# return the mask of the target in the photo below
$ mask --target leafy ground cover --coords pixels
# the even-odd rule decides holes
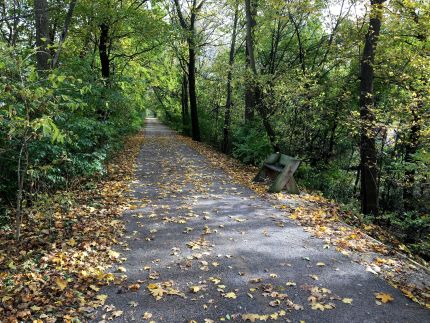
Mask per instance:
[[[232,302],[242,298],[240,290],[230,287],[220,274],[198,280],[196,276],[192,285],[186,286],[169,278],[156,267],[167,260],[159,258],[139,269],[148,273],[148,280],[127,280],[126,259],[114,245],[121,245],[124,252],[133,248],[131,240],[139,240],[137,231],[129,232],[124,237],[125,225],[121,215],[128,209],[145,229],[147,243],[158,240],[162,234],[159,225],[179,225],[184,234],[191,234],[194,230],[190,224],[199,218],[192,210],[192,205],[184,204],[181,210],[187,212],[186,216],[169,217],[170,207],[162,201],[184,193],[188,184],[193,183],[199,187],[197,194],[206,194],[210,192],[207,175],[198,175],[199,164],[187,164],[191,170],[177,178],[178,182],[169,180],[169,187],[163,182],[153,184],[159,188],[160,200],[154,204],[157,208],[147,214],[139,209],[151,205],[149,200],[143,202],[131,197],[128,192],[136,170],[135,159],[143,142],[143,134],[127,139],[126,149],[108,166],[108,177],[68,193],[68,199],[74,202],[65,213],[62,198],[53,197],[48,209],[53,212],[33,208],[24,227],[20,244],[12,244],[13,234],[5,229],[2,233],[1,248],[6,251],[1,255],[1,298],[0,317],[5,322],[27,321],[40,322],[75,322],[90,320],[99,310],[104,312],[102,320],[124,319],[124,308],[114,306],[103,287],[109,285],[122,294],[146,292],[157,302],[140,319],[147,321],[156,320],[158,301],[173,297],[190,301],[204,300],[203,295],[214,287],[224,302]],[[314,236],[324,240],[324,248],[333,248],[356,261],[366,265],[366,270],[385,279],[414,301],[429,308],[428,272],[423,265],[401,253],[402,245],[383,244],[369,236],[365,230],[379,232],[373,225],[365,227],[353,226],[352,215],[342,211],[338,205],[319,196],[306,193],[296,196],[285,194],[267,195],[265,185],[252,183],[252,178],[257,169],[252,166],[246,166],[206,145],[192,141],[186,137],[175,136],[173,141],[184,143],[204,156],[215,166],[224,170],[235,183],[244,184],[269,201],[287,218],[295,220]],[[307,305],[292,301],[284,291],[276,287],[277,273],[267,272],[267,278],[255,277],[249,279],[250,288],[247,297],[268,299],[271,312],[248,311],[242,314],[227,314],[220,316],[223,320],[268,321],[288,319],[288,312],[302,310],[305,305],[316,311],[329,311],[343,304],[349,305],[358,301],[347,295],[338,296],[330,289],[318,286],[318,274],[307,277],[316,284],[300,284],[290,280],[286,284],[287,288],[298,288],[306,295]],[[205,225],[199,239],[185,239],[186,248],[190,254],[178,265],[186,274],[196,262],[199,271],[209,274],[211,270],[228,270],[224,262],[233,260],[231,255],[225,255],[226,259],[206,259],[213,248],[210,237],[224,230],[224,224],[217,227]],[[377,304],[391,303],[394,299],[390,293],[380,291],[373,296]],[[176,247],[169,250],[155,252],[166,252],[173,258],[182,256],[182,249]],[[165,161],[167,179],[177,176],[172,165]],[[234,217],[230,221],[236,225],[246,224],[249,220],[242,217]],[[273,225],[282,229],[286,223],[273,216]],[[315,264],[316,268],[324,268],[330,264],[320,261]],[[128,308],[138,308],[139,302],[129,301]],[[157,146],[164,147],[165,140],[153,141]],[[150,225],[139,221],[147,218],[154,223]],[[229,191],[233,197],[238,194],[233,187]],[[211,307],[214,300],[210,300],[202,306]],[[211,219],[210,214],[204,214],[202,221]],[[246,276],[247,272],[239,272],[239,276]],[[204,322],[215,322],[209,318]]]
[[[108,175],[95,182],[88,183],[69,192],[60,192],[56,195],[45,199],[40,204],[28,209],[19,243],[15,243],[13,231],[4,227],[0,233],[0,301],[0,319],[4,322],[30,321],[37,322],[53,322],[61,318],[66,322],[78,317],[84,317],[94,309],[104,304],[106,298],[98,293],[100,287],[114,280],[114,276],[106,271],[112,263],[119,260],[120,254],[110,249],[118,240],[123,230],[122,213],[130,204],[127,196],[128,186],[133,177],[135,166],[134,162],[144,137],[140,134],[128,138],[124,150],[107,166]],[[69,205],[66,210],[64,204],[65,199]]]
[[[343,211],[339,205],[317,194],[303,193],[297,197],[283,192],[275,194],[268,194],[266,185],[252,182],[253,178],[258,170],[257,167],[243,164],[232,158],[215,150],[211,146],[195,142],[186,137],[181,136],[180,139],[208,158],[211,163],[222,169],[238,182],[250,188],[263,197],[272,201],[275,207],[285,211],[285,216],[296,221],[316,237],[323,239],[328,248],[332,246],[342,253],[351,257],[356,261],[366,265],[366,270],[384,278],[393,286],[400,289],[407,297],[430,309],[430,288],[429,279],[430,275],[428,263],[410,252],[408,248],[383,228],[371,223],[363,223],[357,214]]]

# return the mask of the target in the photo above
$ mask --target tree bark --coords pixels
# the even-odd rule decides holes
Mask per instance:
[[[236,2],[234,17],[232,36],[229,55],[229,68],[227,78],[227,93],[225,110],[224,121],[223,136],[223,140],[222,151],[226,154],[229,150],[229,139],[230,135],[229,134],[230,130],[231,118],[232,94],[232,88],[231,84],[232,78],[232,71],[234,62],[235,54],[236,35],[237,31],[238,17],[238,2]]]
[[[102,77],[106,79],[109,79],[110,75],[110,62],[107,48],[109,40],[109,26],[107,23],[103,23],[99,25],[100,29],[99,50],[99,54],[101,65],[101,69]]]
[[[35,0],[34,3],[35,25],[36,31],[36,41],[37,51],[36,55],[37,65],[37,69],[39,73],[43,73],[49,69],[49,61],[50,55],[47,46],[49,43],[49,24],[48,9],[47,0]]]
[[[376,135],[375,130],[375,117],[374,110],[375,106],[374,93],[374,66],[375,52],[380,31],[382,15],[382,5],[385,0],[371,0],[371,6],[369,26],[368,31],[365,37],[365,42],[361,61],[360,90],[360,108],[361,130],[360,147],[361,169],[361,188],[360,192],[361,200],[361,208],[363,213],[377,215],[378,213],[378,196],[377,181],[378,175],[376,146],[375,139]]]
[[[246,26],[246,39],[247,61],[247,67],[252,71],[252,78],[247,85],[245,97],[245,122],[252,120],[254,115],[254,110],[257,110],[262,119],[264,127],[274,150],[278,152],[280,148],[276,141],[276,135],[269,119],[269,114],[266,107],[264,106],[259,86],[257,82],[257,76],[258,76],[254,51],[254,39],[253,30],[256,24],[255,20],[256,12],[256,7],[253,0],[245,0]]]
[[[192,24],[192,35],[188,41],[189,47],[189,60],[188,65],[189,85],[188,83],[189,89],[190,111],[191,115],[192,135],[192,139],[196,141],[200,141],[200,132],[198,118],[197,104],[196,81],[196,77],[195,60],[196,60],[194,39],[194,24]]]
[[[245,121],[246,123],[254,119],[254,112],[256,105],[257,98],[256,95],[256,81],[255,79],[257,75],[254,50],[254,39],[253,30],[256,24],[255,19],[255,7],[251,0],[245,0],[246,29],[246,69],[253,76],[247,82],[245,92]]]
[[[188,87],[188,79],[186,74],[184,71],[182,81],[182,83],[181,104],[182,102],[182,115],[183,133],[187,133],[189,129],[189,108]]]
[[[71,0],[65,20],[62,33],[61,33],[59,41],[57,50],[56,51],[53,59],[51,65],[52,68],[55,68],[58,62],[59,56],[61,52],[62,48],[62,46],[67,36],[69,28],[72,18],[74,10],[77,0]]]
[[[200,131],[198,118],[198,114],[196,86],[196,70],[195,66],[196,60],[195,27],[195,23],[197,16],[198,11],[200,10],[205,0],[202,0],[198,5],[196,1],[197,0],[193,0],[191,10],[190,16],[190,20],[189,25],[185,20],[180,7],[179,0],[174,0],[175,5],[180,24],[183,29],[187,34],[188,54],[189,54],[188,61],[188,85],[190,109],[191,119],[192,135],[192,139],[196,141],[200,141]]]

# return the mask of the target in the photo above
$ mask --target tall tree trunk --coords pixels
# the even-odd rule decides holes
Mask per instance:
[[[375,106],[374,93],[374,60],[378,37],[380,32],[382,15],[382,5],[385,0],[371,0],[371,6],[369,26],[368,31],[365,37],[365,42],[361,61],[360,100],[361,137],[360,144],[361,172],[361,189],[360,193],[361,199],[361,208],[363,213],[376,215],[378,212],[378,198],[377,177],[378,179],[376,144],[375,139],[376,135],[375,130],[375,117],[374,110]]]
[[[190,10],[190,21],[188,24],[185,20],[180,7],[179,0],[174,0],[174,5],[175,5],[180,24],[183,29],[187,34],[188,54],[189,52],[188,65],[188,80],[189,98],[191,119],[192,133],[192,138],[196,141],[200,141],[200,131],[198,119],[197,101],[196,86],[196,70],[195,66],[196,58],[196,45],[195,43],[196,39],[195,23],[197,16],[197,14],[203,5],[206,0],[201,0],[198,5],[196,0],[192,0],[192,6]]]
[[[232,78],[232,71],[234,62],[235,54],[236,35],[237,31],[238,15],[238,1],[236,3],[233,26],[232,36],[229,57],[229,68],[227,78],[227,95],[226,102],[224,119],[223,138],[223,142],[222,149],[226,154],[229,150],[229,137],[231,118],[232,94],[232,88],[231,84]]]
[[[101,65],[102,78],[109,79],[110,75],[110,62],[108,53],[108,49],[107,49],[109,41],[109,26],[107,23],[103,23],[98,27],[100,27],[100,31],[99,48],[99,54]]]
[[[192,23],[191,26],[192,29],[190,31],[192,34],[188,41],[189,51],[188,74],[189,76],[189,89],[190,111],[191,115],[192,135],[192,139],[196,141],[200,141],[200,132],[198,118],[197,104],[196,83],[196,76],[195,59],[196,61],[194,38],[194,23]]]
[[[253,118],[253,111],[256,109],[263,121],[263,125],[269,138],[271,145],[275,151],[279,151],[280,147],[276,142],[276,134],[269,120],[269,114],[263,103],[260,89],[258,85],[257,78],[258,74],[257,73],[255,56],[254,51],[254,37],[253,30],[255,26],[256,6],[254,0],[245,0],[246,26],[246,39],[247,59],[248,67],[252,73],[252,78],[249,82],[249,88],[247,87],[245,98],[245,121],[250,121],[246,118]]]
[[[69,28],[72,18],[74,10],[77,0],[71,0],[66,17],[64,23],[63,30],[60,36],[58,47],[56,51],[53,59],[51,65],[52,68],[55,68],[58,62],[59,56],[61,52],[62,48],[62,46],[67,36]]]
[[[189,108],[188,87],[188,79],[186,74],[185,72],[183,73],[182,84],[181,102],[182,104],[182,122],[183,132],[187,134],[188,134],[189,126]]]
[[[47,0],[35,0],[34,3],[35,23],[36,31],[36,40],[37,52],[36,56],[37,62],[37,70],[41,73],[49,69],[49,63],[48,63],[50,56],[47,46],[49,43],[49,24],[48,9]]]
[[[252,0],[245,0],[246,27],[246,67],[248,71],[252,76],[247,82],[245,92],[245,123],[253,120],[254,116],[254,112],[256,104],[257,99],[256,94],[256,79],[257,74],[254,51],[254,39],[253,30],[256,24],[255,19],[255,6]]]

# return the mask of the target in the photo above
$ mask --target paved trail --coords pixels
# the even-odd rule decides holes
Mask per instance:
[[[133,186],[138,208],[128,212],[125,216],[127,223],[127,248],[118,248],[127,259],[122,265],[126,268],[128,279],[125,286],[141,281],[140,289],[133,292],[116,285],[106,287],[102,292],[110,296],[105,304],[111,304],[125,313],[114,320],[120,322],[141,321],[145,312],[153,314],[151,320],[158,322],[204,322],[207,318],[217,322],[223,317],[242,322],[242,313],[274,314],[275,321],[312,322],[430,322],[430,312],[407,299],[400,292],[333,249],[324,249],[322,241],[312,237],[266,201],[256,196],[251,190],[232,182],[226,174],[210,165],[207,160],[188,146],[177,139],[174,133],[153,119],[147,119],[145,134],[146,138],[139,157],[137,176],[138,180]],[[159,283],[173,281],[173,288],[184,293],[185,297],[163,294],[161,300],[155,300],[147,288],[148,284]],[[394,302],[380,305],[375,304],[375,292],[385,292],[394,296]],[[334,304],[336,308],[323,311],[312,309],[308,297],[315,295],[319,304],[327,305]],[[342,298],[352,298],[352,304],[342,303]],[[286,226],[280,227],[275,224],[282,220]],[[190,291],[190,286],[197,286],[195,294]],[[287,286],[286,282],[294,282],[296,286]],[[326,266],[318,266],[322,262]]]

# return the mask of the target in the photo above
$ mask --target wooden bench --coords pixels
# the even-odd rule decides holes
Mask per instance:
[[[287,192],[294,194],[299,194],[299,190],[295,181],[293,175],[299,166],[301,161],[292,157],[279,153],[275,153],[268,156],[258,174],[254,177],[254,182],[259,182],[263,181],[268,177],[274,178],[274,180],[270,187],[268,191],[273,193],[276,192],[280,192],[284,187]]]

